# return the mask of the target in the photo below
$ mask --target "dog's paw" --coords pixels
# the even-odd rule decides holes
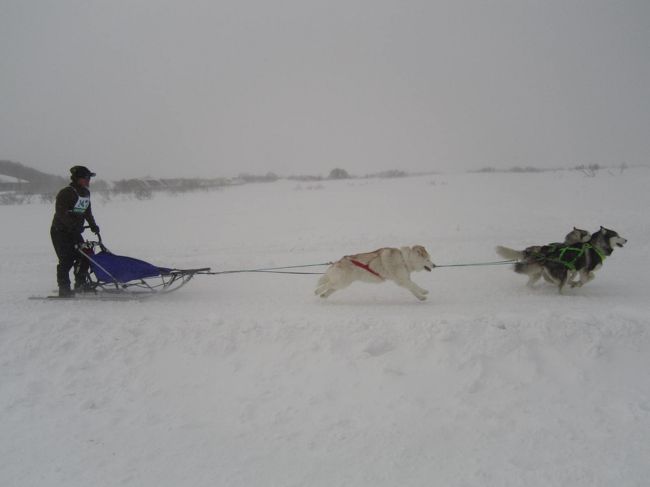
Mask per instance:
[[[330,289],[327,289],[323,292],[319,294],[320,298],[326,299],[328,297],[335,292],[335,289],[334,289],[328,288]]]
[[[424,301],[428,298],[424,295],[420,295],[416,296],[420,301]]]

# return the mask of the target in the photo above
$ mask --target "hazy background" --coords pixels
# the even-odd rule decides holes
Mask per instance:
[[[328,0],[225,1],[111,0],[0,0],[0,157],[65,175],[70,164],[85,163],[105,178],[152,176],[224,176],[271,171],[281,174],[326,173],[337,165],[357,174],[393,169],[420,171],[527,165],[550,167],[595,163],[606,165],[648,163],[650,142],[650,4],[647,0],[444,1]]]

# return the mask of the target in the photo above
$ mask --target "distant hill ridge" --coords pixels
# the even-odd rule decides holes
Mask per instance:
[[[63,177],[46,173],[13,161],[4,160],[0,160],[0,175],[8,176],[29,182],[27,184],[31,189],[40,191],[50,189],[57,188],[62,185],[66,185],[67,180]]]

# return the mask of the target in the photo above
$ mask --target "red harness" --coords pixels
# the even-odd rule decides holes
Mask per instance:
[[[384,279],[381,275],[370,268],[369,265],[363,263],[359,261],[353,259],[349,259],[352,264],[365,270],[376,276],[382,280],[384,280]]]

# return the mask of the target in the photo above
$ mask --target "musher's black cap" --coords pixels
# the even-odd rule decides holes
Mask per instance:
[[[75,179],[82,178],[86,178],[95,177],[97,174],[91,171],[86,167],[84,166],[74,166],[70,169],[71,177]]]

